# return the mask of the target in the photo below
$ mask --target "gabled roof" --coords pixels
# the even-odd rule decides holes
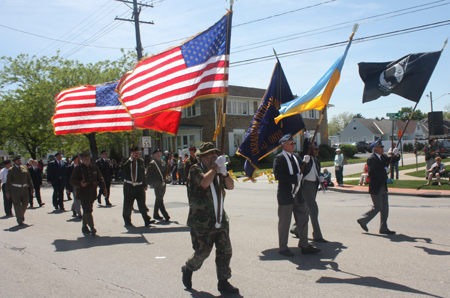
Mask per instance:
[[[354,118],[354,120],[356,120],[362,124],[365,127],[372,133],[375,135],[385,134],[389,134],[389,133],[392,129],[392,122],[388,120],[365,119],[363,119],[365,118]]]
[[[419,120],[411,120],[408,125],[405,132],[403,133],[408,134],[414,134],[418,123],[421,125]],[[395,123],[397,127],[397,129],[402,131],[405,129],[407,122],[408,121],[398,120]],[[423,125],[420,127],[423,128]]]
[[[262,99],[265,93],[266,89],[254,88],[250,87],[246,87],[230,85],[228,90],[229,96],[246,97],[253,98]]]

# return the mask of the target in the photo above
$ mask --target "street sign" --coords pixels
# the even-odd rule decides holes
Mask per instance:
[[[142,147],[146,148],[150,148],[151,146],[151,136],[143,136],[142,139]]]
[[[386,117],[400,117],[401,115],[401,113],[388,113],[387,112]]]

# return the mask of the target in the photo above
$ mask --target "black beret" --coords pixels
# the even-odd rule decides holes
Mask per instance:
[[[137,151],[141,151],[141,148],[136,146],[136,147],[130,149],[130,151],[134,152]]]
[[[58,153],[55,153],[54,157],[55,155],[55,157],[61,154],[60,152],[56,152]]]
[[[12,160],[13,162],[20,159],[22,158],[19,156],[15,156]]]
[[[72,161],[79,157],[79,155],[77,154],[72,156]]]
[[[3,163],[5,165],[12,163],[11,162],[11,160],[4,160]]]
[[[153,155],[158,152],[162,152],[161,149],[157,148],[159,149],[155,149],[153,152]]]
[[[106,153],[108,153],[108,150],[104,149],[106,150],[102,150],[101,153],[101,154]]]

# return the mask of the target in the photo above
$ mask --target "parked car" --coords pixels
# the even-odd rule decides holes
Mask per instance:
[[[351,144],[358,148],[358,152],[366,153],[366,151],[368,152],[372,152],[372,149],[368,143],[364,141],[359,141]]]
[[[441,156],[441,158],[446,158],[450,157],[450,141],[446,140],[440,140],[436,142],[436,143],[439,149],[439,156]]]

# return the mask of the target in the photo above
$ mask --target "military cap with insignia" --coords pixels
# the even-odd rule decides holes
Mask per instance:
[[[215,152],[216,154],[220,154],[220,151],[216,148],[212,142],[203,142],[200,146],[199,150],[197,150],[196,155],[200,156],[200,157],[208,154],[211,153]]]
[[[13,162],[20,159],[22,158],[19,156],[15,156],[12,160]]]

